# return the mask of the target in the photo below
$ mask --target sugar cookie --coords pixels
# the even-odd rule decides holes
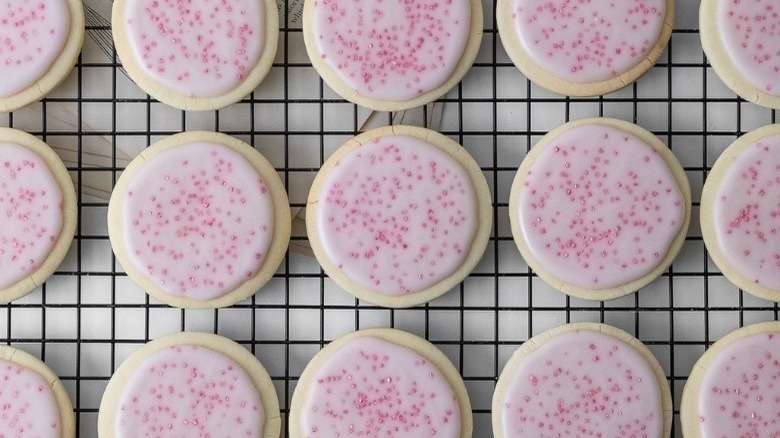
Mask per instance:
[[[433,345],[423,339],[409,333],[393,329],[373,329],[353,332],[332,342],[314,357],[302,374],[292,398],[288,431],[291,438],[350,436],[383,436],[465,438],[472,437],[472,416],[470,402],[462,378],[447,357]]]
[[[445,293],[464,279],[478,263],[486,247],[492,223],[492,207],[489,189],[481,170],[464,148],[445,136],[423,128],[407,126],[393,126],[376,129],[357,136],[342,146],[326,161],[315,179],[309,194],[306,219],[308,235],[313,251],[326,273],[339,285],[360,299],[387,307],[409,307],[429,301]]]
[[[615,119],[589,118],[568,123],[550,132],[533,147],[519,168],[510,193],[509,212],[514,239],[524,259],[543,280],[565,293],[582,299],[601,300],[616,298],[640,289],[667,269],[682,247],[690,221],[691,199],[689,183],[682,167],[669,149],[656,136],[636,125]]]
[[[270,279],[284,258],[289,241],[291,224],[289,206],[283,184],[272,166],[258,151],[236,138],[213,132],[188,132],[169,137],[151,146],[130,163],[118,181],[109,203],[109,236],[116,256],[130,277],[152,296],[173,306],[189,308],[208,308],[229,306],[252,295]]]

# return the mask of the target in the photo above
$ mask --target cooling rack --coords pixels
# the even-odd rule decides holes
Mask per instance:
[[[168,333],[189,330],[218,333],[244,344],[264,363],[275,383],[284,417],[298,377],[310,358],[327,342],[357,328],[396,327],[423,336],[441,348],[463,374],[473,405],[476,437],[491,437],[490,404],[495,381],[508,357],[524,340],[548,328],[568,322],[589,321],[610,323],[635,335],[647,344],[666,370],[678,413],[681,391],[693,363],[712,342],[744,324],[778,319],[778,306],[743,293],[727,281],[707,257],[697,220],[701,187],[712,164],[726,146],[740,134],[776,120],[776,112],[739,100],[718,78],[702,54],[697,27],[698,1],[678,0],[675,29],[668,48],[656,66],[635,84],[609,95],[592,98],[565,98],[532,85],[508,60],[495,29],[493,1],[484,0],[484,37],[477,61],[462,83],[434,105],[401,114],[372,114],[341,99],[324,85],[306,57],[300,25],[301,0],[279,3],[281,30],[278,54],[269,76],[253,94],[224,110],[200,113],[176,111],[149,98],[124,75],[110,41],[110,1],[86,0],[88,28],[83,54],[69,78],[46,100],[0,118],[0,124],[30,131],[55,147],[65,161],[79,190],[80,223],[70,253],[53,277],[32,294],[0,309],[0,339],[43,358],[61,377],[73,400],[79,437],[96,437],[97,408],[111,372],[141,344]],[[307,191],[320,164],[334,149],[365,126],[400,122],[436,128],[465,146],[481,166],[492,189],[494,220],[489,248],[477,269],[458,287],[428,305],[406,310],[387,310],[357,301],[325,277],[314,259],[306,254],[304,230],[296,226],[290,253],[271,282],[253,298],[222,310],[196,311],[174,309],[150,299],[128,279],[111,254],[106,225],[107,196],[126,163],[145,146],[165,136],[186,130],[211,129],[237,136],[259,149],[275,166],[286,185],[294,211],[304,207]],[[522,260],[512,240],[507,213],[507,199],[513,175],[526,152],[545,132],[567,121],[588,116],[611,116],[635,122],[657,134],[678,155],[692,184],[694,202],[692,224],[681,255],[664,275],[637,293],[611,302],[588,302],[566,297],[539,280]],[[677,415],[674,436],[680,436]]]

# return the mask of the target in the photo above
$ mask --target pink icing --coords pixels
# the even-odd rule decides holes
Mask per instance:
[[[125,244],[131,263],[161,289],[171,294],[201,300],[217,298],[229,292],[256,275],[265,259],[273,234],[273,204],[271,195],[259,174],[245,158],[226,146],[212,143],[190,143],[169,149],[155,156],[140,169],[130,182],[123,207]]]
[[[33,84],[46,74],[60,53],[69,35],[70,17],[66,0],[0,0],[0,75],[3,79],[0,83],[0,97],[7,97],[19,93]]]
[[[0,426],[0,437],[24,437],[61,438],[61,425],[58,406],[51,386],[51,382],[47,382],[40,374],[27,368],[5,360],[0,360]]]
[[[701,384],[698,400],[702,438],[741,437],[748,438],[777,437],[780,430],[780,335],[764,333],[742,338],[731,343],[718,353],[708,367]]]
[[[513,18],[516,33],[527,54],[544,70],[562,79],[576,83],[587,83],[607,80],[627,72],[645,59],[660,37],[666,12],[666,0],[514,0]]]
[[[351,341],[332,354],[318,369],[308,389],[301,416],[301,426],[307,438],[350,436],[420,438],[461,436],[460,413],[457,396],[448,382],[437,368],[422,356],[410,349],[375,338],[363,337]]]
[[[521,361],[506,390],[502,415],[504,437],[662,437],[664,422],[660,392],[655,374],[644,358],[627,343],[607,335],[588,330],[581,330],[560,335],[546,341]]]
[[[738,71],[755,87],[772,95],[780,95],[780,5],[774,0],[720,0],[718,11],[718,27],[719,33],[723,39],[727,52]]]
[[[168,347],[151,355],[133,373],[121,395],[114,428],[117,438],[146,436],[191,437],[225,436],[228,431],[234,436],[259,437],[264,436],[265,413],[259,393],[247,372],[228,357],[204,347],[189,345]]]
[[[315,0],[314,4],[312,31],[319,56],[358,95],[371,98],[397,101],[410,99],[439,87],[449,78],[461,59],[469,36],[471,12],[469,0]]]
[[[605,289],[620,286],[645,276],[662,262],[670,245],[682,226],[685,210],[683,196],[666,162],[650,145],[628,132],[604,125],[585,125],[567,130],[546,146],[537,157],[528,173],[520,193],[519,222],[525,242],[535,258],[546,271],[569,284],[590,289]]]
[[[136,59],[146,74],[170,88],[190,97],[212,97],[226,94],[240,85],[257,63],[264,47],[265,31],[265,15],[264,2],[259,0],[129,0],[125,9],[126,33]]]
[[[713,209],[713,222],[718,242],[724,255],[736,270],[757,284],[775,290],[780,290],[780,249],[778,232],[780,228],[780,156],[780,134],[763,139],[749,146],[733,159],[718,188]]]
[[[476,195],[469,175],[459,163],[444,151],[422,140],[406,136],[387,136],[378,138],[346,154],[330,171],[323,185],[319,199],[317,221],[322,243],[329,259],[350,278],[368,289],[391,295],[399,295],[420,291],[447,277],[460,267],[467,256],[477,228]]]
[[[50,253],[62,228],[63,215],[62,210],[62,193],[60,188],[46,164],[37,154],[22,146],[11,143],[0,143],[0,289],[4,289],[33,274]]]

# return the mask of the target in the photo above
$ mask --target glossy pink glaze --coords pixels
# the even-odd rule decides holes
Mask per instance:
[[[406,136],[388,136],[378,138],[353,150],[341,158],[328,174],[321,189],[317,213],[317,222],[322,243],[328,258],[352,280],[369,289],[389,295],[401,295],[420,291],[444,279],[459,268],[467,256],[478,225],[476,195],[470,177],[460,163],[439,148],[422,140]]]
[[[322,59],[356,94],[370,98],[398,101],[411,99],[439,87],[449,78],[461,59],[469,36],[471,12],[469,0],[316,0],[313,9],[312,31],[317,49]]]
[[[733,159],[717,190],[713,211],[713,222],[718,242],[724,255],[737,271],[757,284],[775,290],[780,290],[780,208],[780,135],[775,135],[761,140],[750,146]]]
[[[0,143],[0,289],[8,287],[29,276],[37,270],[52,250],[62,227],[63,216],[62,207],[62,193],[54,177],[44,161],[35,153],[20,145],[11,143]]]
[[[126,34],[137,61],[147,74],[162,84],[185,95],[193,97],[212,97],[226,94],[240,85],[257,63],[263,50],[265,38],[265,3],[260,0],[128,0],[125,12]]]
[[[780,432],[780,334],[764,333],[742,338],[731,343],[718,353],[708,367],[702,381],[698,399],[702,438],[711,438],[734,437],[751,438],[776,437]]]
[[[521,361],[506,391],[502,417],[505,438],[594,437],[631,437],[660,438],[665,427],[660,392],[655,374],[644,358],[626,343],[610,336],[589,330],[580,330],[559,335],[546,341]]]
[[[226,146],[212,143],[190,143],[169,149],[155,156],[136,173],[129,184],[123,207],[124,236],[127,255],[134,266],[161,289],[173,295],[199,300],[213,299],[230,292],[256,275],[267,256],[267,251],[273,236],[273,205],[271,194],[259,174],[245,158]]]
[[[448,382],[436,367],[415,351],[375,338],[365,337],[352,340],[335,352],[320,366],[311,382],[302,408],[301,425],[306,437],[399,437],[410,438],[461,437],[460,409],[456,395]]]
[[[60,53],[69,35],[70,17],[66,0],[2,0],[0,4],[0,75],[3,79],[0,83],[0,97],[6,97],[19,93],[33,84],[46,74]]]
[[[645,59],[660,37],[666,12],[666,0],[514,0],[513,17],[516,33],[524,49],[538,66],[557,77],[575,83],[587,83],[607,80],[625,73]]]
[[[259,393],[247,372],[225,355],[201,346],[183,345],[170,347],[154,353],[136,369],[122,392],[114,427],[117,438],[146,436],[153,437],[207,437],[224,436],[245,437],[262,437],[265,420],[265,413]]]
[[[767,93],[774,95],[780,95],[780,4],[773,0],[720,0],[718,10],[718,30],[726,48],[727,52],[738,71],[755,87]]]
[[[588,289],[606,289],[623,285],[646,275],[661,263],[684,220],[685,204],[681,191],[665,161],[651,146],[628,132],[603,125],[586,125],[567,130],[549,143],[536,158],[519,193],[519,224],[526,244],[544,270],[566,283]]]

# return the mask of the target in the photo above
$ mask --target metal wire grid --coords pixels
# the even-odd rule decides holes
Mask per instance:
[[[705,348],[724,334],[747,323],[778,319],[778,306],[743,293],[726,280],[708,258],[698,230],[698,202],[702,183],[717,156],[732,140],[748,130],[776,120],[776,113],[741,101],[723,86],[704,58],[699,45],[696,17],[698,1],[677,0],[677,24],[665,56],[640,82],[611,95],[577,100],[552,94],[529,83],[504,55],[494,23],[495,10],[491,0],[485,0],[485,35],[478,61],[463,83],[441,100],[444,108],[440,130],[465,145],[480,164],[493,191],[494,220],[491,241],[482,263],[464,283],[433,303],[409,310],[388,310],[356,301],[332,283],[309,256],[290,253],[274,279],[257,295],[229,309],[202,312],[173,309],[151,300],[130,282],[110,253],[105,224],[106,201],[78,191],[80,221],[71,252],[56,274],[36,292],[0,309],[0,337],[7,343],[39,355],[59,374],[69,391],[77,414],[77,436],[96,436],[97,407],[110,374],[136,347],[163,334],[184,330],[208,331],[231,337],[253,351],[273,376],[284,416],[300,372],[312,356],[329,341],[354,329],[380,326],[402,328],[431,340],[451,358],[465,378],[473,405],[476,437],[491,437],[490,402],[495,381],[509,355],[528,337],[565,322],[596,321],[613,324],[638,336],[655,353],[667,372],[678,414],[680,394],[690,368]],[[692,225],[682,253],[667,273],[637,294],[609,302],[592,303],[569,298],[551,289],[530,272],[515,248],[508,225],[507,196],[515,170],[528,148],[551,128],[571,119],[596,115],[614,116],[639,123],[661,137],[681,160],[692,183],[694,198]],[[280,4],[282,24],[278,56],[269,78],[248,98],[226,109],[207,113],[187,113],[171,109],[144,96],[123,74],[114,52],[105,50],[106,25],[91,25],[81,59],[66,83],[47,100],[6,116],[3,124],[30,131],[54,146],[73,149],[70,170],[77,185],[83,189],[85,180],[107,180],[108,188],[122,171],[119,145],[145,146],[164,136],[191,129],[214,129],[242,138],[263,152],[276,167],[289,190],[292,207],[304,207],[307,189],[320,164],[334,148],[356,133],[366,112],[338,97],[324,85],[306,59],[297,18],[301,0]],[[93,149],[104,141],[111,166],[90,166]],[[427,124],[428,108],[409,115],[405,123]],[[62,107],[70,108],[74,120],[63,122]],[[104,0],[95,9],[111,7]],[[675,436],[679,436],[679,423],[675,418]],[[305,240],[299,231],[293,240]]]

